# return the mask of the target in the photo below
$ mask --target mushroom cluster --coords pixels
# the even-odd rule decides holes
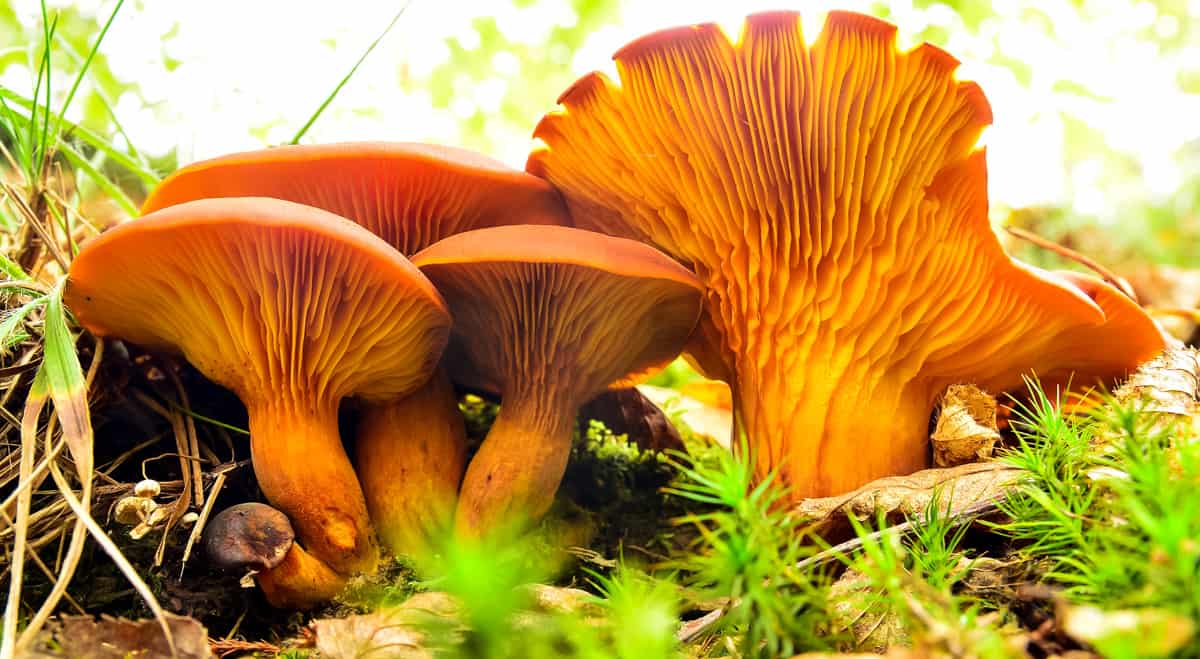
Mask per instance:
[[[457,519],[460,532],[474,536],[519,517],[534,518],[548,506],[565,469],[576,407],[625,376],[665,364],[681,352],[701,312],[701,286],[689,271],[648,245],[565,227],[566,217],[559,194],[545,181],[468,151],[424,145],[376,143],[286,147],[228,156],[186,167],[166,179],[144,203],[142,217],[113,229],[85,246],[72,265],[66,298],[80,323],[97,335],[118,337],[153,351],[181,354],[204,375],[237,393],[247,407],[254,470],[265,498],[275,507],[243,511],[208,530],[207,547],[253,546],[253,534],[287,520],[288,545],[270,561],[218,554],[217,564],[256,570],[259,585],[274,605],[305,607],[332,597],[352,574],[373,572],[378,560],[377,538],[392,553],[417,554]],[[503,419],[467,470],[467,436],[444,360],[459,383],[477,383],[505,397]],[[351,460],[338,433],[338,405],[349,396],[362,402]],[[474,249],[439,248],[448,236],[468,238]],[[423,248],[425,273],[407,258]]]
[[[366,143],[282,147],[227,156],[187,166],[166,179],[145,202],[143,214],[85,245],[71,267],[66,301],[84,328],[156,351],[181,354],[203,374],[238,394],[248,410],[254,471],[269,507],[260,504],[227,510],[206,533],[219,564],[255,570],[268,599],[277,606],[304,607],[334,596],[350,575],[375,570],[379,552],[419,553],[443,530],[467,537],[545,514],[564,472],[576,410],[592,396],[663,366],[683,351],[703,372],[728,382],[760,477],[778,471],[793,497],[834,494],[878,477],[924,468],[928,426],[935,398],[949,383],[971,382],[997,392],[1012,389],[1031,371],[1054,383],[1110,384],[1161,349],[1164,340],[1153,321],[1117,289],[1088,276],[1040,271],[1007,257],[988,224],[984,152],[975,145],[991,111],[979,87],[954,79],[955,59],[930,45],[899,53],[893,26],[866,16],[834,11],[816,41],[806,45],[795,12],[751,15],[735,43],[713,25],[688,26],[644,36],[616,53],[620,85],[595,72],[574,83],[534,131],[542,143],[522,172],[470,151],[422,144]],[[502,411],[470,464],[454,386],[500,395]],[[346,451],[336,420],[346,398],[360,400],[358,428]]]

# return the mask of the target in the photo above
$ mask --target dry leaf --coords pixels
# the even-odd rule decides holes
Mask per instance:
[[[668,416],[678,419],[688,427],[694,435],[714,442],[726,448],[731,447],[731,439],[733,416],[730,410],[710,406],[671,389],[640,384],[637,389],[666,412]]]
[[[853,642],[844,649],[877,653],[886,652],[890,646],[911,645],[912,639],[899,616],[885,606],[871,589],[870,577],[852,569],[847,569],[830,588],[829,599],[832,603],[830,614],[831,629],[836,633],[848,632]]]
[[[995,444],[1000,438],[997,426],[995,398],[975,385],[967,384],[950,385],[944,393],[936,427],[931,437],[934,465],[938,467],[947,467],[983,460],[991,457]]]
[[[159,622],[154,619],[132,620],[103,616],[98,620],[88,616],[67,616],[45,628],[41,634],[40,650],[30,656],[34,659],[47,659],[51,657],[68,657],[72,659],[124,659],[128,657],[170,657],[171,653]],[[207,630],[195,619],[168,613],[164,615],[172,633],[178,659],[210,659],[214,656],[209,648]]]
[[[636,388],[607,390],[582,406],[578,416],[581,420],[597,420],[603,422],[606,427],[615,434],[624,434],[642,450],[662,451],[667,449],[684,450],[684,445],[678,431],[659,407]]]
[[[418,630],[422,624],[428,624],[430,617],[446,619],[453,626],[458,613],[458,605],[448,594],[437,592],[415,594],[399,606],[380,609],[367,614],[346,617],[315,620],[309,626],[315,638],[315,645],[321,657],[332,659],[353,659],[366,656],[385,656],[400,659],[423,659],[432,657],[433,653],[423,646],[424,637]]]
[[[927,469],[905,476],[886,477],[872,482],[848,494],[832,497],[803,499],[796,505],[795,512],[817,521],[839,519],[845,515],[852,515],[861,520],[873,519],[878,511],[883,511],[893,520],[921,514],[929,504],[936,490],[940,492],[940,501],[946,513],[953,514],[984,502],[998,500],[1021,475],[1020,469],[996,462],[963,464],[957,467]]]
[[[533,597],[533,602],[539,611],[550,613],[565,613],[586,612],[593,615],[602,615],[603,610],[595,601],[595,595],[580,589],[552,586],[541,584],[533,584],[528,587]]]
[[[1149,657],[1166,656],[1184,647],[1195,635],[1195,625],[1190,618],[1162,609],[1153,608],[1107,611],[1091,606],[1073,606],[1060,603],[1057,613],[1059,627],[1074,639],[1091,645],[1106,656],[1128,656]]]
[[[328,659],[353,659],[370,656],[383,656],[401,659],[426,659],[435,655],[425,644],[422,631],[432,621],[444,623],[451,632],[462,630],[459,604],[451,595],[441,592],[427,592],[414,595],[400,605],[361,615],[312,621],[310,625],[320,657]],[[587,611],[593,606],[591,594],[581,590],[536,584],[528,587],[535,610],[522,613],[514,623],[518,625],[544,625],[544,614]]]
[[[1163,415],[1168,422],[1178,420],[1192,423],[1193,436],[1200,435],[1200,352],[1193,348],[1167,348],[1157,357],[1141,366],[1114,394],[1118,402],[1125,404],[1141,404],[1143,410]]]

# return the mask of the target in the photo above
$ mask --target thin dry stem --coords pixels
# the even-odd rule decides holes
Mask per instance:
[[[1016,237],[1053,252],[1063,257],[1074,261],[1090,269],[1108,283],[1116,288],[1136,303],[1140,303],[1130,283],[1090,257],[1049,240],[1029,231],[1016,227],[1009,226],[1005,228],[1007,232]]]

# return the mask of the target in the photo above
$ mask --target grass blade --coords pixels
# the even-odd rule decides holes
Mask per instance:
[[[406,2],[400,9],[380,34],[372,41],[349,71],[327,96],[305,123],[292,138],[290,144],[297,144],[326,109],[340,91],[349,81],[369,55],[390,31],[407,9],[410,3]]]
[[[61,130],[61,118],[65,116],[71,104],[97,53],[99,48],[118,13],[123,5],[124,0],[118,0],[112,12],[94,41],[91,49],[81,65],[74,81],[62,105],[57,114],[55,125],[55,135]]]
[[[139,213],[137,206],[120,187],[112,182],[91,163],[73,148],[64,143],[60,145],[60,151],[71,164],[80,170],[110,198],[118,204],[127,213],[131,216],[135,216]]]
[[[60,281],[46,298],[46,309],[44,319],[44,351],[41,369],[45,374],[47,387],[61,425],[63,434],[77,469],[81,482],[90,480],[93,467],[92,446],[92,428],[87,399],[84,374],[77,356],[74,337],[70,333],[62,300],[65,279]]]
[[[22,281],[32,279],[20,266],[5,255],[0,254],[0,271],[11,280],[16,281]]]
[[[2,629],[0,629],[0,658],[16,657],[17,625],[20,608],[27,535],[32,497],[32,488],[21,487],[18,493],[14,532],[14,541],[10,566],[10,582]],[[22,487],[29,483],[32,476],[35,452],[38,421],[40,414],[46,403],[45,376],[39,371],[27,396],[22,417],[19,483]]]
[[[81,125],[72,122],[52,112],[50,116],[60,123],[68,133],[101,152],[108,158],[135,175],[145,183],[151,185],[157,184],[161,179],[159,175],[121,151],[115,148],[103,137]],[[9,103],[23,109],[28,113],[35,104],[29,99],[7,88],[0,86],[0,103],[5,101],[5,107],[10,108]],[[24,115],[13,112],[15,116],[28,121]],[[60,146],[64,142],[60,139]]]
[[[40,297],[34,299],[11,311],[6,314],[3,321],[0,321],[0,356],[4,355],[7,351],[8,340],[16,331],[27,315],[39,306],[46,302],[45,297]]]

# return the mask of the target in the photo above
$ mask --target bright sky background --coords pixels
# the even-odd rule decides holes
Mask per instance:
[[[1093,0],[1099,19],[1081,22],[1066,0],[1047,0],[1038,7],[1052,16],[1057,39],[1019,20],[1007,25],[997,42],[1002,51],[1036,63],[1030,87],[1021,86],[1008,69],[982,63],[994,54],[993,40],[958,31],[942,46],[965,62],[959,76],[979,81],[992,102],[996,123],[987,135],[993,201],[1015,207],[1072,200],[1078,212],[1103,215],[1115,195],[1165,198],[1179,187],[1181,174],[1175,159],[1180,143],[1200,138],[1200,97],[1179,92],[1175,78],[1178,66],[1200,66],[1200,44],[1176,56],[1181,62],[1166,62],[1154,44],[1132,40],[1131,31],[1148,27],[1167,37],[1179,28],[1145,2]],[[374,0],[206,0],[202,2],[135,0],[121,12],[103,48],[116,75],[140,84],[140,94],[129,93],[116,102],[116,113],[139,148],[154,154],[178,147],[181,162],[287,141],[396,11],[400,3]],[[474,34],[469,21],[479,15],[495,15],[500,30],[511,40],[538,44],[555,24],[570,25],[577,18],[565,0],[544,0],[524,9],[485,0],[414,0],[396,26],[309,134],[311,141],[390,139],[458,143],[459,116],[498,106],[507,90],[503,78],[478,84],[449,111],[433,109],[428,92],[404,90],[398,85],[400,66],[419,79],[448,58],[447,37],[469,46]],[[866,9],[869,3],[856,0],[626,1],[617,26],[595,32],[571,61],[576,74],[609,66],[609,55],[623,43],[653,29],[710,19],[735,27],[743,14],[759,9],[801,6],[812,37],[826,8]],[[1087,159],[1062,167],[1063,129],[1056,108],[1082,116],[1108,144],[1141,163],[1146,176],[1127,190],[1114,190],[1103,183],[1100,160]],[[949,9],[915,10],[902,0],[895,3],[891,19],[901,26],[901,41],[930,22],[953,27],[958,19]],[[495,156],[520,167],[530,146],[527,133],[495,135]],[[1096,99],[1056,94],[1053,87],[1065,79],[1089,89]],[[78,10],[108,15],[112,0],[72,0]],[[519,73],[520,61],[499,56],[493,63],[499,72]],[[38,0],[12,0],[18,10],[36,21]],[[1030,2],[1010,0],[996,3],[996,12],[1017,11]],[[19,71],[8,70],[0,82],[23,89]],[[164,66],[164,55],[180,64],[169,73]],[[1190,0],[1191,11],[1200,14],[1200,0]]]

